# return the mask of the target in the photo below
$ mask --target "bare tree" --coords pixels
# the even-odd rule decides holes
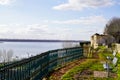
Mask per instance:
[[[69,42],[63,42],[62,47],[65,48],[78,47],[80,47],[80,44],[79,43]]]
[[[8,50],[7,52],[4,48],[4,50],[0,51],[1,58],[1,62],[10,62],[12,60],[13,54],[13,50]]]
[[[0,49],[0,62],[2,62],[2,51]]]
[[[4,48],[2,52],[3,62],[7,62],[7,53],[5,49]]]
[[[113,18],[106,24],[106,26],[104,30],[104,34],[110,35],[114,37],[117,43],[120,43],[120,18],[115,18],[117,17]]]
[[[63,42],[62,47],[64,48],[68,48],[72,47],[73,43],[71,42]]]
[[[7,60],[8,62],[12,60],[13,54],[13,50],[8,50],[7,53]]]

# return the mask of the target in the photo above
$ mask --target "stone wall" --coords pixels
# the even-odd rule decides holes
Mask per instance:
[[[100,78],[106,77],[107,79],[108,75],[108,72],[102,71],[94,71],[94,77],[102,77]]]
[[[84,57],[88,57],[88,55],[90,52],[90,45],[88,44],[89,45],[84,44],[83,47],[83,53]]]
[[[116,49],[118,52],[119,54],[120,52],[120,44],[116,44]]]

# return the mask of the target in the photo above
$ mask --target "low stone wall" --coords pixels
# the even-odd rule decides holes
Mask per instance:
[[[106,77],[107,79],[108,75],[108,72],[102,71],[94,71],[94,77],[102,77],[100,78]]]
[[[84,57],[88,57],[88,55],[90,52],[90,45],[88,44],[89,45],[84,44],[83,47],[83,55]]]
[[[119,54],[120,52],[120,44],[116,44],[116,49],[118,52]]]

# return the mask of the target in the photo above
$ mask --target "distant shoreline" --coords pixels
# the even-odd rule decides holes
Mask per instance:
[[[0,43],[7,42],[89,42],[91,41],[78,40],[43,40],[31,39],[0,39]]]

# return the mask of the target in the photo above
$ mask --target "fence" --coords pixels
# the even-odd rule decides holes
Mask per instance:
[[[0,80],[41,80],[45,77],[52,71],[59,66],[60,66],[68,62],[78,59],[83,56],[83,48],[79,47],[74,48],[62,49],[53,50],[46,52],[36,56],[30,57],[30,58],[19,61],[13,62],[14,63],[4,64],[4,66],[0,67]]]

